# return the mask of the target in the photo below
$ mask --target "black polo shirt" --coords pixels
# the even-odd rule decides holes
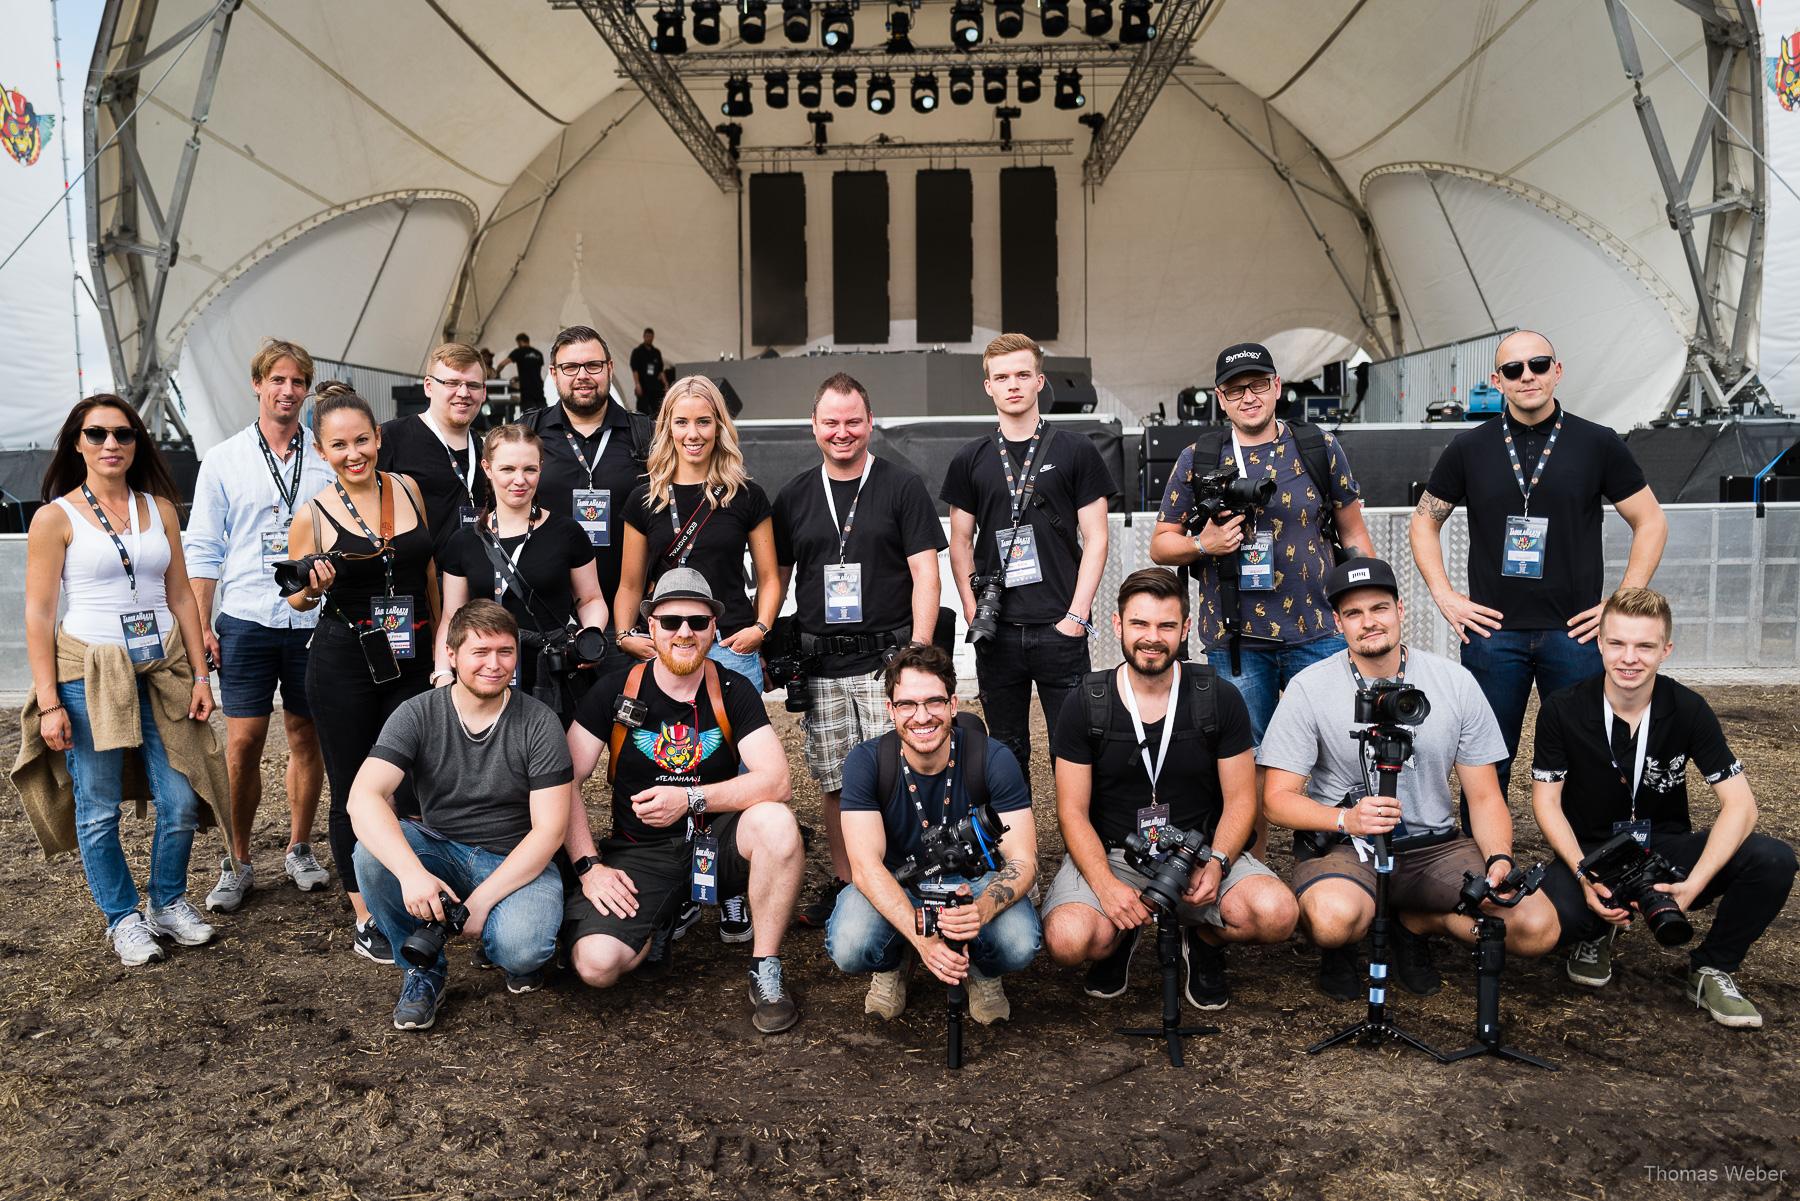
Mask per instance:
[[[434,546],[434,556],[440,557],[452,536],[462,527],[459,515],[464,508],[478,510],[489,498],[490,490],[484,473],[480,469],[480,440],[471,429],[467,434],[474,456],[473,489],[468,486],[470,450],[452,451],[426,423],[422,414],[393,419],[382,424],[378,467],[384,471],[408,475],[419,485]]]
[[[574,430],[561,403],[523,414],[519,422],[537,432],[542,440],[543,462],[536,498],[539,505],[554,513],[575,518],[572,495],[576,489],[604,489],[610,492],[611,512],[606,545],[595,546],[595,560],[602,592],[610,607],[620,582],[625,502],[643,478],[639,455],[647,455],[652,437],[648,420],[630,413],[615,399],[609,399],[599,425],[590,436]],[[580,450],[580,460],[570,442],[571,435]],[[616,628],[630,628],[632,622],[627,620]],[[580,461],[595,465],[590,473]]]
[[[1080,562],[1078,511],[1088,504],[1111,496],[1118,490],[1103,460],[1088,438],[1047,424],[1040,448],[1033,500],[1026,506],[1019,525],[1031,530],[1043,577],[1040,582],[1004,589],[1001,617],[1006,622],[1024,624],[1055,624],[1070,610]],[[949,465],[938,498],[975,516],[974,554],[977,574],[989,575],[1001,570],[998,534],[1011,532],[1011,497],[993,431],[961,448]],[[1024,459],[1031,443],[1006,440],[1014,478],[1022,488]]]
[[[1691,760],[1707,783],[1715,785],[1745,770],[1728,745],[1716,715],[1700,694],[1662,675],[1654,679],[1644,767],[1634,806],[1629,782],[1635,767],[1635,740],[1625,721],[1615,716],[1612,731],[1605,730],[1603,673],[1555,694],[1544,702],[1536,725],[1533,780],[1563,783],[1562,810],[1584,850],[1610,839],[1616,822],[1649,819],[1654,837],[1691,831],[1685,767]]]
[[[1603,502],[1619,503],[1645,488],[1646,478],[1623,441],[1613,430],[1570,413],[1557,402],[1553,413],[1535,425],[1520,424],[1508,412],[1456,437],[1437,460],[1426,489],[1437,499],[1466,508],[1469,533],[1469,596],[1477,603],[1500,610],[1505,630],[1562,629],[1570,618],[1601,603],[1604,572],[1602,536]],[[1500,571],[1508,518],[1525,514],[1525,503],[1504,442],[1505,429],[1512,428],[1522,471],[1528,484],[1559,413],[1565,421],[1531,499],[1530,516],[1548,518],[1542,579],[1507,577]]]

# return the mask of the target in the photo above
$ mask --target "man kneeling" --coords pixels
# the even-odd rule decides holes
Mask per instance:
[[[572,770],[560,722],[546,705],[510,687],[517,660],[517,623],[507,610],[491,601],[475,599],[458,610],[447,627],[454,683],[405,701],[390,717],[353,784],[347,805],[357,839],[355,874],[381,932],[398,952],[423,922],[445,922],[449,902],[467,908],[460,936],[480,940],[488,960],[505,972],[508,990],[520,994],[539,987],[542,969],[552,956],[563,905],[561,880],[550,862],[564,835]],[[408,966],[393,1020],[399,1030],[432,1027],[447,976],[442,949],[426,964]],[[400,820],[393,809],[393,794],[409,775],[420,810],[419,817]]]
[[[573,966],[589,986],[607,988],[646,961],[654,941],[666,949],[669,930],[682,903],[690,899],[711,904],[748,892],[754,926],[749,988],[753,1025],[764,1034],[786,1030],[798,1020],[798,1009],[783,980],[780,947],[801,886],[804,863],[799,827],[789,806],[791,787],[787,758],[753,682],[707,657],[723,607],[699,571],[680,567],[667,572],[641,607],[657,657],[601,680],[583,699],[568,735],[577,783],[565,814],[568,852],[579,887],[568,896],[565,933]],[[607,750],[612,810],[612,834],[596,849],[580,789]]]
[[[843,766],[842,826],[853,879],[839,894],[826,929],[826,953],[847,974],[874,973],[864,1010],[890,1020],[903,1012],[906,994],[906,946],[909,942],[929,971],[946,985],[967,984],[970,1015],[985,1025],[1010,1018],[1010,1006],[998,977],[1027,967],[1041,945],[1041,923],[1028,897],[1036,877],[1036,836],[1028,789],[1015,757],[970,715],[957,715],[954,666],[949,656],[933,646],[911,646],[897,654],[887,667],[884,684],[893,731],[853,747]],[[941,875],[903,887],[894,873],[912,858],[925,862],[925,832],[962,822],[988,801],[998,813],[1005,831],[988,857],[992,867],[978,876]]]
[[[1058,815],[1068,852],[1045,900],[1045,941],[1052,958],[1067,967],[1093,962],[1083,988],[1092,997],[1117,997],[1125,991],[1138,930],[1153,919],[1139,894],[1149,879],[1127,862],[1124,840],[1134,832],[1153,840],[1164,825],[1206,837],[1212,852],[1194,870],[1176,915],[1187,930],[1183,945],[1184,996],[1196,1008],[1218,1010],[1229,1002],[1221,942],[1281,943],[1292,933],[1297,915],[1295,898],[1277,876],[1248,853],[1257,807],[1251,721],[1240,692],[1204,662],[1180,664],[1175,657],[1188,635],[1188,598],[1180,579],[1164,568],[1134,571],[1120,586],[1114,624],[1127,661],[1114,671],[1091,673],[1065,704],[1054,737]]]

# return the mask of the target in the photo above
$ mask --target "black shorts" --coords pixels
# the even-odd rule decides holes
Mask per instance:
[[[681,905],[690,898],[692,844],[678,838],[658,843],[639,843],[621,839],[606,839],[598,848],[603,865],[625,872],[637,888],[638,911],[632,918],[622,918],[598,911],[581,890],[579,879],[565,878],[564,942],[571,947],[580,939],[592,935],[608,935],[628,945],[635,952],[641,950],[657,928],[672,923]],[[719,839],[718,895],[724,899],[747,891],[749,862],[739,853],[735,833],[739,814],[731,812],[710,822],[710,832]]]

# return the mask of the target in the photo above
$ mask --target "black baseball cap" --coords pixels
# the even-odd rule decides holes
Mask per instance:
[[[1228,347],[1220,353],[1217,361],[1215,386],[1221,386],[1238,375],[1248,373],[1277,374],[1273,358],[1267,348],[1258,343],[1239,343]]]
[[[1374,557],[1358,556],[1346,560],[1334,567],[1328,576],[1326,591],[1328,601],[1334,608],[1342,595],[1363,588],[1382,588],[1399,598],[1400,590],[1392,568],[1386,561]]]

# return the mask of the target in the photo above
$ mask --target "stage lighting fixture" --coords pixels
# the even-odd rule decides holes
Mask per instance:
[[[829,3],[824,5],[820,22],[820,42],[823,47],[834,52],[841,52],[850,48],[853,41],[853,16],[850,3]]]
[[[959,106],[971,103],[974,97],[973,69],[970,67],[951,67],[948,71],[950,99],[952,103]]]
[[[1000,104],[1005,103],[1007,91],[1007,68],[998,66],[983,67],[983,94],[985,103]]]
[[[789,74],[785,71],[770,71],[764,73],[765,89],[765,103],[772,109],[785,109],[789,103]]]
[[[998,36],[1007,39],[1015,38],[1022,32],[1024,21],[1023,0],[996,0],[994,7],[995,28]]]
[[[887,24],[889,35],[886,48],[889,54],[909,54],[914,52],[914,46],[910,38],[913,20],[911,10],[903,6],[896,6],[890,13]]]
[[[972,49],[983,40],[983,13],[979,0],[955,0],[951,13],[951,38],[954,45],[963,50]]]
[[[803,43],[809,40],[811,31],[811,12],[808,0],[783,0],[783,26],[786,38],[791,43]]]
[[[1084,33],[1090,37],[1101,37],[1110,31],[1113,25],[1113,15],[1110,0],[1087,0],[1084,9]]]
[[[814,112],[807,115],[808,121],[812,123],[813,131],[813,147],[815,155],[824,156],[826,143],[826,125],[833,121],[833,115],[829,112]]]
[[[857,84],[855,71],[848,69],[837,69],[832,72],[833,88],[833,100],[837,107],[846,108],[854,105],[857,97]]]
[[[739,75],[728,78],[725,85],[725,99],[721,108],[722,113],[728,117],[736,118],[749,116],[753,110],[751,99],[751,86],[748,77]]]
[[[1021,110],[1016,107],[1008,107],[1004,106],[996,108],[995,114],[999,122],[999,135],[1000,147],[1002,151],[1011,151],[1013,140],[1012,136],[1013,132],[1012,120],[1021,116]]]
[[[868,107],[871,112],[881,115],[889,114],[893,109],[895,98],[894,84],[891,76],[883,72],[877,72],[870,75],[868,87]]]
[[[735,160],[739,158],[743,131],[742,126],[735,122],[719,124],[713,129],[727,140],[729,155]]]
[[[822,102],[822,77],[820,72],[815,70],[798,71],[797,79],[798,102],[803,107],[809,109],[817,109]]]
[[[1039,99],[1041,92],[1041,68],[1037,66],[1019,66],[1015,71],[1017,86],[1017,99],[1022,103],[1032,103]]]
[[[1070,7],[1069,0],[1039,0],[1042,33],[1048,37],[1059,37],[1068,30],[1070,23]]]
[[[1054,104],[1057,109],[1071,110],[1083,107],[1086,101],[1085,95],[1081,89],[1081,77],[1078,71],[1071,69],[1057,71],[1055,86]]]
[[[670,7],[659,8],[654,17],[655,31],[649,44],[653,52],[664,55],[678,55],[686,52],[687,44],[683,29],[685,14],[680,2]]]
[[[935,74],[928,72],[918,72],[913,75],[910,88],[910,99],[913,110],[918,113],[930,113],[938,107],[938,82]]]
[[[719,43],[721,34],[720,27],[721,0],[693,0],[693,37],[696,42],[705,45],[714,45]]]
[[[1120,0],[1120,17],[1119,40],[1122,45],[1139,45],[1148,43],[1156,37],[1158,31],[1151,18],[1151,0]]]
[[[749,44],[761,44],[766,37],[768,0],[738,0],[739,14],[739,35],[742,42]]]

